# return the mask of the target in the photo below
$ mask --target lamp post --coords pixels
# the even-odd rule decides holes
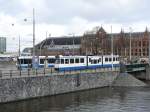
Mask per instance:
[[[34,8],[33,8],[33,65],[35,64],[35,12],[34,12]],[[34,67],[34,66],[33,67]]]
[[[21,53],[20,52],[20,34],[19,37],[19,47],[18,51],[19,55],[18,53],[19,57]]]
[[[150,32],[148,30],[148,35],[149,47],[149,52],[148,50],[149,54],[148,52],[149,56],[149,66],[150,64]]]
[[[112,61],[111,59],[112,63],[112,71],[113,69],[113,40],[112,29],[112,25],[111,27],[111,53]]]
[[[73,39],[72,43],[73,45],[73,52],[72,50],[73,53],[72,54],[74,55],[74,43],[75,45],[74,40],[75,35],[76,34],[72,33],[68,35],[72,35]]]
[[[20,48],[20,36],[19,34],[18,41],[18,46],[17,44],[18,48],[18,57],[19,57],[21,53]],[[15,23],[11,24],[13,28],[15,24],[13,24]]]
[[[32,68],[36,68],[37,67],[36,62],[37,64],[37,60],[35,56],[35,11],[33,7],[33,15],[32,19],[33,31],[33,44],[32,57]],[[24,19],[24,21],[27,21],[27,19]]]
[[[131,34],[132,28],[130,26],[129,30],[130,28],[130,43],[129,48],[130,46],[129,51],[129,58],[131,62],[131,43],[132,45],[131,40]]]

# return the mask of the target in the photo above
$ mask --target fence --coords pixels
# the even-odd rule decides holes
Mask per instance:
[[[87,73],[94,73],[101,72],[116,71],[120,71],[120,68],[118,67],[114,67],[113,69],[111,68],[101,68],[91,69],[79,70],[71,71],[73,70],[68,71],[70,70],[65,71],[61,71],[61,72],[54,70],[54,68],[52,67],[50,68],[44,68],[34,69],[28,68],[30,69],[15,70],[0,70],[0,78],[7,78],[18,77],[22,77],[37,76],[52,75],[63,75],[72,74]]]

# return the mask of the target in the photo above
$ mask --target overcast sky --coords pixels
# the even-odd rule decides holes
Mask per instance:
[[[129,27],[133,27],[132,28],[135,33],[139,31],[144,32],[146,25],[149,29],[150,19],[150,0],[0,0],[0,36],[7,37],[7,51],[16,51],[18,48],[18,38],[20,34],[21,40],[21,45],[22,45],[21,49],[27,46],[32,46],[32,14],[33,8],[35,8],[36,30],[36,44],[46,38],[46,32],[52,36],[59,36],[68,35],[73,33],[76,35],[83,35],[84,32],[88,30],[92,30],[93,27],[98,26],[103,26],[105,30],[109,33],[112,25],[112,32],[120,32],[121,28],[128,32],[129,32]],[[24,21],[25,17],[27,20],[26,22]]]

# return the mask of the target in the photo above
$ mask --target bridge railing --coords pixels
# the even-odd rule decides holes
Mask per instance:
[[[53,67],[49,68],[45,68],[35,69],[31,69],[15,70],[0,70],[0,78],[11,78],[16,77],[14,78],[21,77],[28,77],[35,76],[54,75],[65,75],[72,74],[87,73],[96,73],[101,72],[118,71],[119,73],[120,69],[119,67],[114,67],[113,69],[111,68],[98,68],[92,69],[76,70],[72,71],[72,70],[63,71],[59,72],[60,71],[55,71]]]
[[[148,63],[138,63],[136,64],[127,64],[123,66],[120,67],[123,68],[124,68],[124,72],[136,72],[146,70],[146,66],[150,66],[149,65]]]

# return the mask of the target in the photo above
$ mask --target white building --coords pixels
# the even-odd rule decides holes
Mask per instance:
[[[6,52],[6,37],[0,37],[0,53]]]

